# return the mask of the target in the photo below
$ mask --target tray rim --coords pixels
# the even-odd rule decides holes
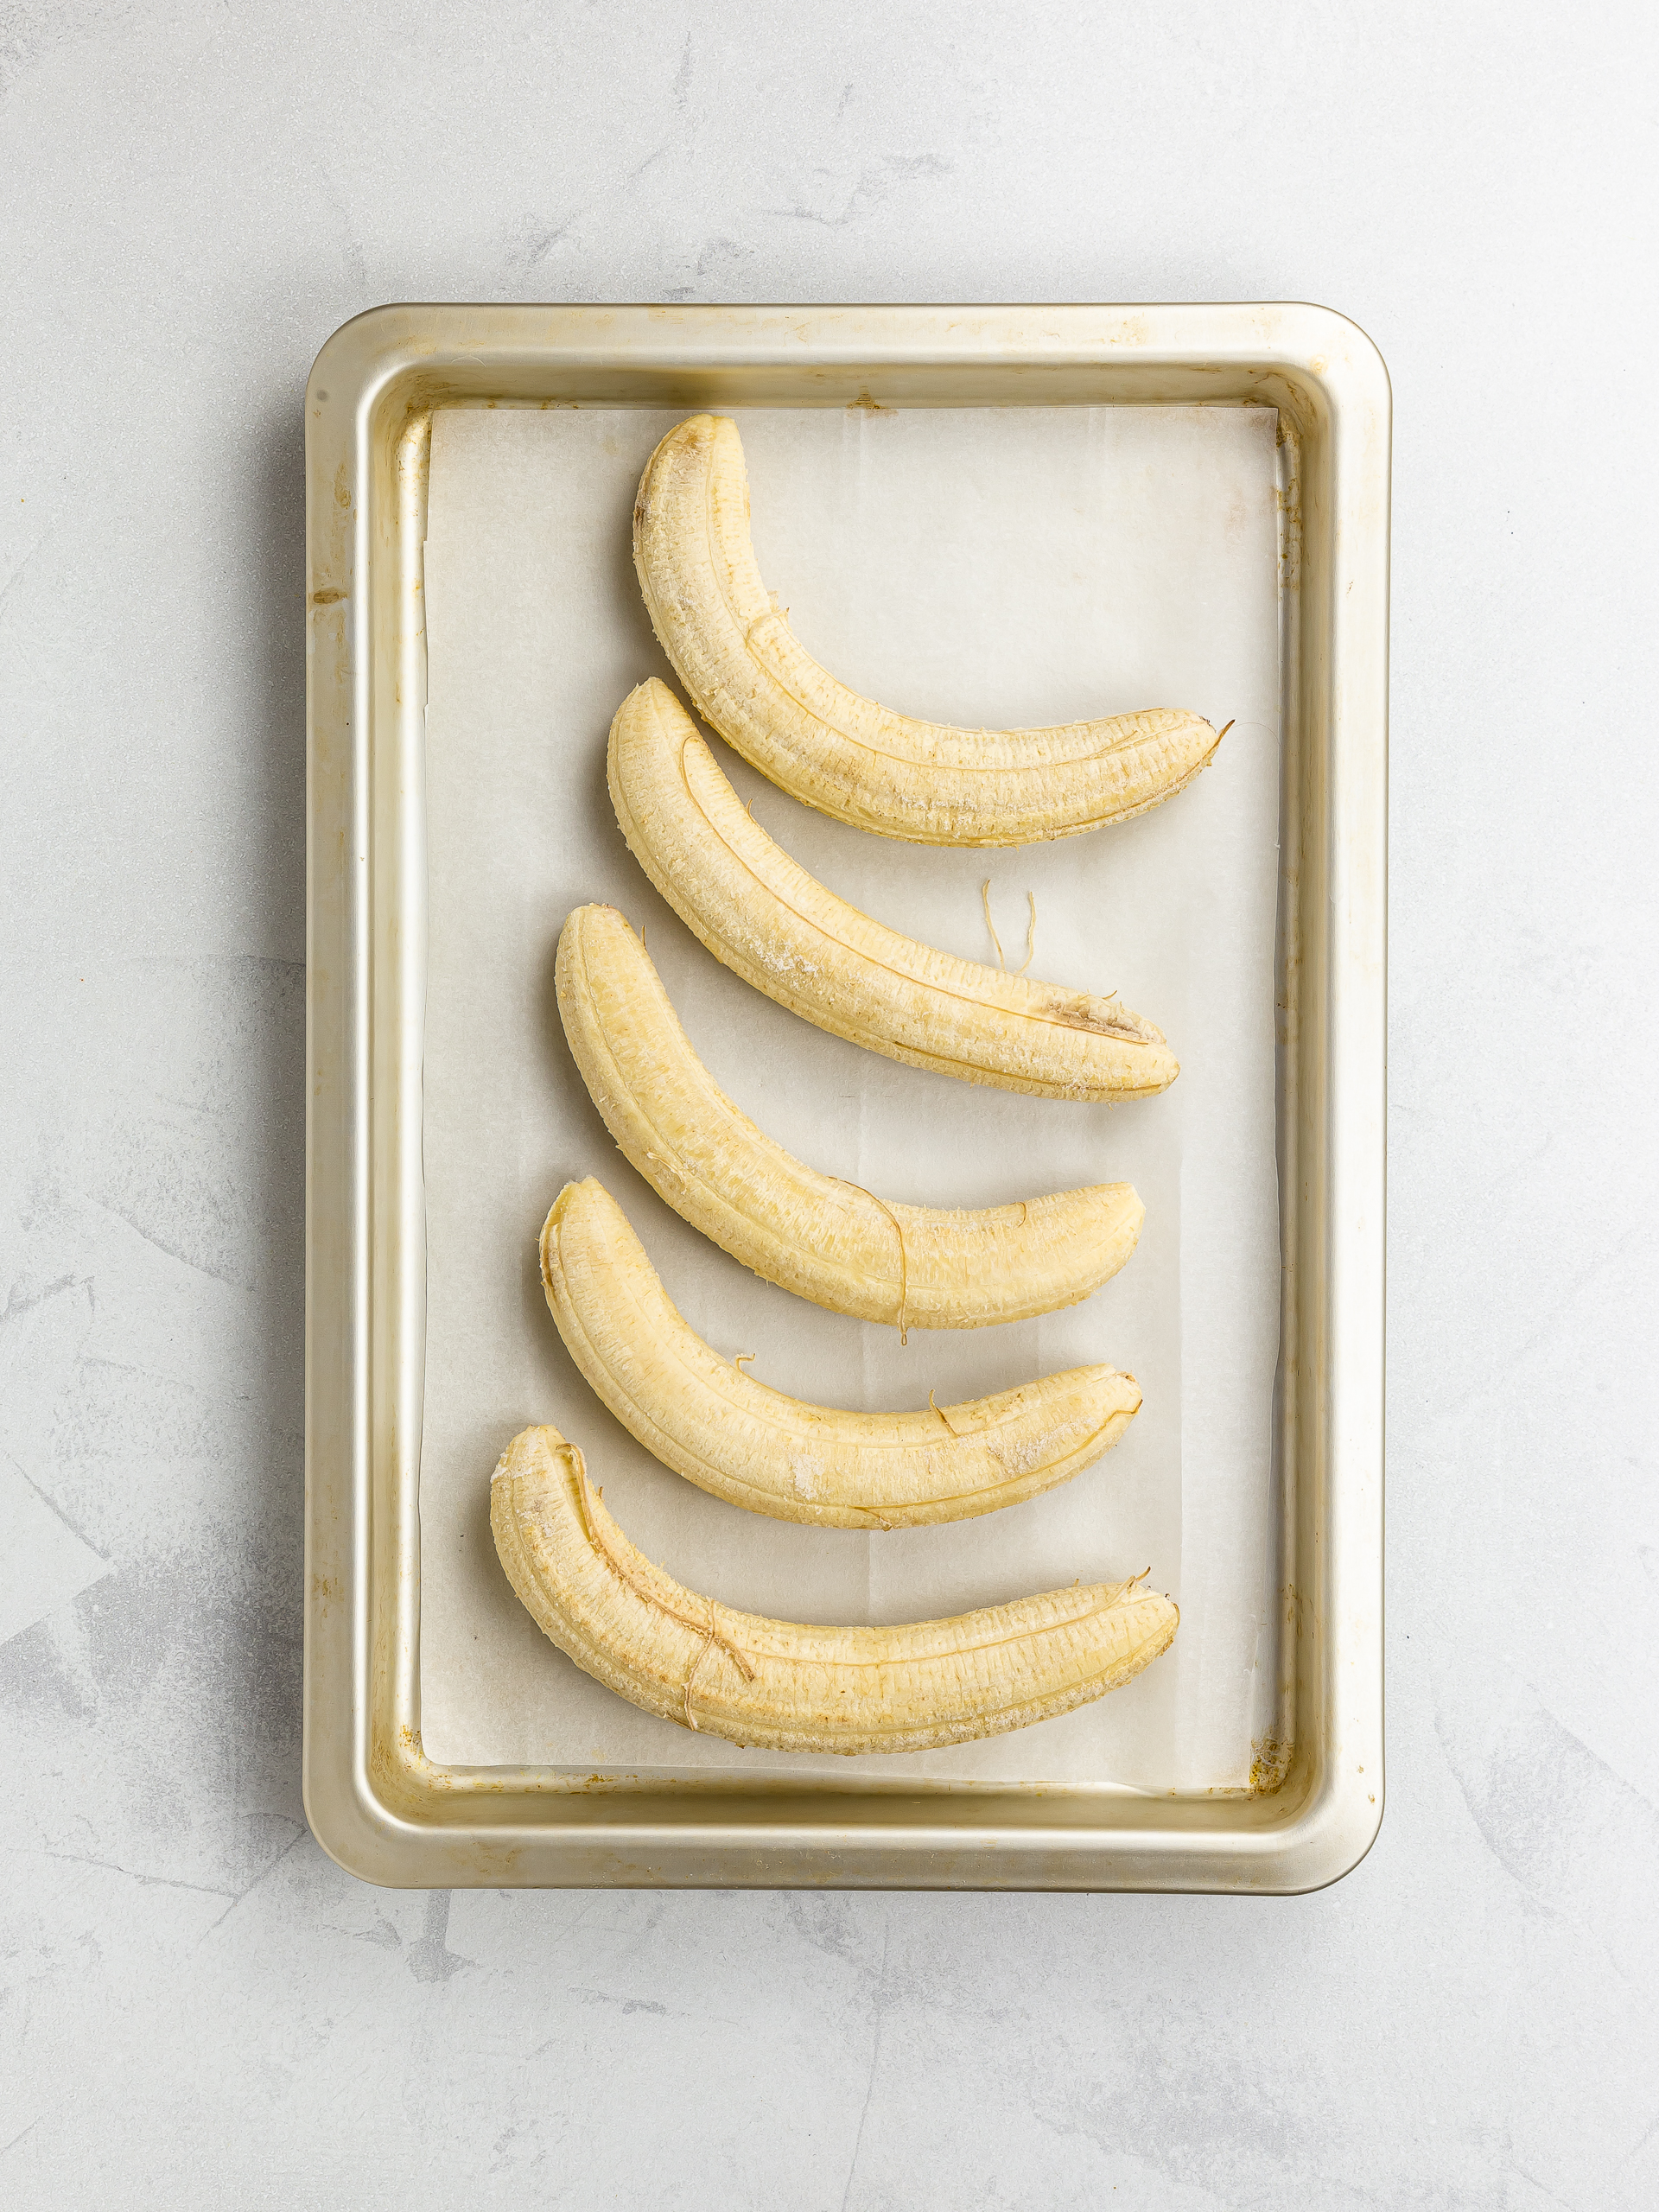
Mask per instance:
[[[1299,303],[1116,306],[386,306],[353,318],[323,346],[307,385],[308,1124],[303,1787],[313,1834],[347,1872],[390,1886],[814,1885],[1299,1892],[1337,1880],[1363,1859],[1382,1818],[1382,1469],[1387,686],[1390,397],[1385,365],[1365,334],[1332,310]],[[418,1738],[418,1394],[395,1349],[418,1324],[419,1222],[418,904],[404,885],[385,928],[375,899],[422,852],[417,755],[425,678],[418,551],[431,411],[439,405],[709,404],[1009,404],[1196,401],[1276,405],[1294,453],[1286,661],[1287,858],[1281,919],[1281,1180],[1287,1184],[1280,1454],[1286,1465],[1286,1764],[1251,1795],[1154,1800],[1121,1793],[948,1784],[639,1779],[594,1787],[539,1769],[442,1769],[423,1757]]]

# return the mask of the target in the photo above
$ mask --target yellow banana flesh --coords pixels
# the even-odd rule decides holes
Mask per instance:
[[[595,1179],[565,1185],[547,1217],[540,1249],[547,1302],[571,1357],[601,1401],[641,1444],[664,1464],[725,1501],[773,1517],[832,1528],[888,1529],[967,1519],[1035,1496],[1077,1475],[1122,1438],[1142,1401],[1134,1379],[1103,1365],[1074,1369],[971,1402],[911,1412],[867,1414],[804,1403],[766,1387],[711,1350],[677,1313],[620,1207]]]
[[[661,441],[644,471],[633,514],[634,557],[645,605],[663,648],[702,715],[751,764],[795,797],[836,818],[890,837],[938,845],[1001,846],[1057,838],[1131,817],[1178,792],[1205,767],[1220,739],[1211,723],[1193,713],[1162,709],[1046,728],[993,731],[936,724],[896,714],[842,685],[803,649],[760,576],[751,543],[747,467],[735,423],[702,414],[681,423]]]
[[[1071,1710],[1128,1681],[1169,1646],[1179,1620],[1173,1603],[1133,1583],[1072,1586],[946,1619],[888,1627],[821,1626],[778,1621],[736,1611],[685,1588],[644,1557],[620,1531],[588,1479],[581,1452],[551,1427],[526,1428],[509,1444],[493,1476],[490,1518],[499,1555],[516,1593],[549,1638],[594,1679],[645,1711],[741,1745],[795,1752],[892,1752],[931,1749],[1011,1730]]]
[[[759,1275],[833,1311],[906,1328],[967,1328],[1027,1319],[1078,1301],[1114,1274],[1134,1252],[1145,1211],[1130,1185],[1096,1185],[976,1211],[942,1210],[887,1202],[852,1184],[811,1170],[766,1135],[721,1091],[693,1050],[644,945],[615,907],[591,904],[572,912],[561,932],[556,968],[558,1005],[571,1051],[594,1102],[625,1156],[670,1206]]]
[[[610,795],[626,842],[655,887],[715,957],[760,990],[822,1028],[899,1061],[1017,1092],[1097,1103],[1154,1094],[1172,1083],[1179,1068],[1161,1033],[1117,1001],[1002,972],[920,944],[863,915],[802,869],[752,819],[671,690],[653,678],[631,692],[612,722],[607,757]]]

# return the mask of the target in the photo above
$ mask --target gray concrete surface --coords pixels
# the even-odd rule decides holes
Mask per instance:
[[[1639,6],[823,5],[346,5],[13,0],[0,10],[4,938],[0,1694],[5,1758],[0,2196],[20,2208],[593,2205],[799,2208],[1633,2207],[1659,2202],[1654,1432],[1655,737],[1653,19]],[[308,1839],[299,1799],[302,781],[301,387],[316,346],[355,309],[402,298],[1313,298],[1349,312],[1379,341],[1395,380],[1389,1810],[1378,1847],[1348,1881],[1306,1900],[376,1893],[337,1872]]]

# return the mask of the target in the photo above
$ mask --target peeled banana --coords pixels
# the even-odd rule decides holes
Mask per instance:
[[[1220,741],[1217,730],[1198,715],[1166,708],[1052,727],[995,731],[938,725],[899,715],[842,685],[802,648],[760,575],[750,538],[747,476],[738,429],[730,419],[700,414],[675,426],[646,464],[633,510],[633,556],[646,607],[659,641],[699,712],[747,761],[794,796],[836,818],[890,837],[938,845],[1001,846],[1057,838],[1130,817],[1171,797],[1199,772]]]
[[[613,721],[607,753],[610,795],[626,842],[654,885],[715,957],[756,988],[822,1028],[900,1061],[1013,1091],[1093,1102],[1151,1095],[1168,1086],[1179,1068],[1161,1033],[1118,1001],[1008,974],[921,945],[866,917],[805,873],[752,820],[672,691],[653,678],[631,692]]]
[[[680,1317],[616,1201],[592,1178],[563,1189],[542,1230],[541,1266],[548,1302],[569,1353],[596,1394],[643,1446],[664,1464],[725,1501],[778,1518],[841,1528],[887,1529],[969,1518],[1033,1497],[1077,1474],[1122,1438],[1142,1401],[1134,1379],[1103,1365],[1074,1369],[975,1401],[914,1412],[865,1414],[807,1404],[767,1388],[712,1351]]]
[[[1117,1271],[1134,1251],[1145,1211],[1130,1185],[1096,1185],[981,1211],[949,1211],[886,1202],[858,1185],[811,1170],[764,1134],[721,1090],[692,1049],[645,948],[615,907],[591,904],[573,912],[560,935],[556,972],[558,1004],[570,1048],[594,1103],[624,1154],[670,1206],[760,1276],[833,1311],[899,1327],[964,1328],[1031,1318],[1080,1300]]]
[[[943,1620],[888,1627],[829,1627],[781,1622],[736,1611],[683,1587],[644,1557],[620,1530],[587,1478],[582,1453],[551,1427],[526,1428],[508,1445],[492,1477],[491,1522],[499,1558],[514,1590],[546,1636],[590,1675],[644,1710],[741,1745],[796,1752],[917,1751],[1008,1731],[1070,1710],[1127,1682],[1170,1645],[1179,1618],[1172,1601],[1133,1582],[1069,1587]]]

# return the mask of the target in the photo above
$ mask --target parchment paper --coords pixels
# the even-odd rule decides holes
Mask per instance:
[[[422,1497],[422,1723],[427,1753],[445,1763],[560,1764],[589,1772],[720,1770],[1200,1789],[1241,1785],[1270,1718],[1276,1662],[1270,1419],[1279,1325],[1274,962],[1278,868],[1279,704],[1275,417],[1268,410],[887,410],[742,411],[759,563],[806,646],[846,682],[899,709],[976,725],[1030,724],[1166,703],[1236,722],[1211,768],[1175,801],[1122,827],[1017,851],[950,853],[887,842],[830,822],[780,793],[715,741],[719,761],[777,842],[842,895],[888,924],[968,957],[992,958],[979,893],[986,876],[1011,965],[1024,954],[1028,888],[1037,894],[1035,975],[1122,995],[1169,1034],[1183,1072],[1162,1097],[1108,1109],[1014,1096],[898,1065],[811,1028],[719,967],[650,888],[618,832],[604,786],[607,728],[627,688],[668,668],[652,639],[631,565],[631,504],[644,460],[675,416],[633,410],[445,410],[435,419],[427,550],[429,949],[423,1082],[429,1281]],[[1183,1608],[1173,1649],[1127,1689],[1037,1728],[940,1752],[846,1761],[742,1751],[639,1712],[587,1678],[540,1636],[501,1574],[487,1527],[488,1476],[504,1444],[522,1425],[550,1421],[580,1445],[622,1529],[682,1581],[734,1607],[821,1623],[935,1618],[1065,1583],[1151,1572]],[[909,1336],[832,1315],[760,1281],[664,1207],[616,1152],[567,1054],[551,986],[556,942],[567,912],[586,899],[613,900],[639,926],[692,1041],[726,1090],[770,1134],[814,1166],[896,1199],[976,1206],[1096,1179],[1132,1179],[1147,1206],[1139,1251],[1121,1274],[1080,1306],[1026,1325]],[[1099,1358],[1134,1372],[1145,1402],[1125,1441],[1071,1484],[1016,1508],[951,1527],[877,1535],[804,1529],[732,1509],[657,1465],[601,1408],[563,1351],[538,1284],[537,1233],[563,1182],[595,1173],[620,1200],[686,1320],[721,1351],[754,1352],[753,1376],[799,1398],[866,1408],[945,1402]]]

